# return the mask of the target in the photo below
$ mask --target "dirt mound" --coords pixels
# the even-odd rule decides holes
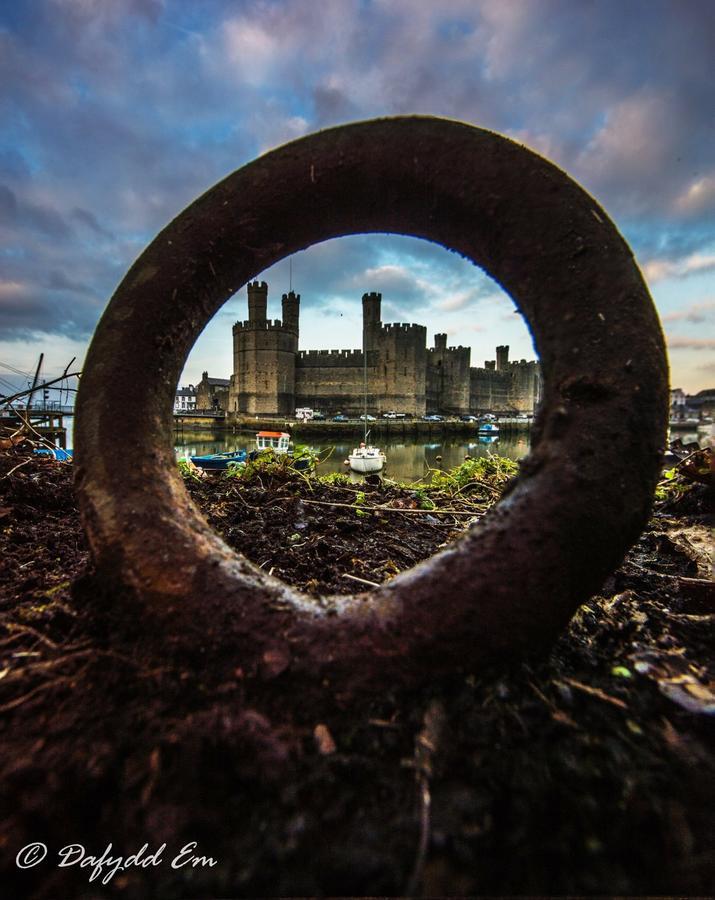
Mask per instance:
[[[129,646],[118,647],[107,623],[124,608],[93,579],[71,489],[71,466],[9,454],[0,458],[0,625],[0,827],[4,888],[12,897],[154,897],[403,894],[709,894],[714,869],[706,838],[713,827],[713,600],[707,589],[707,489],[695,488],[688,503],[697,516],[658,515],[622,567],[574,619],[549,656],[467,677],[429,681],[417,689],[357,699],[341,696],[327,681],[316,694],[297,694],[288,669],[269,681],[245,677],[239,662],[144,659]],[[499,494],[490,482],[435,495],[421,489],[318,482],[297,473],[265,473],[257,479],[188,479],[188,489],[215,528],[254,562],[308,592],[343,592],[391,577],[446,543]],[[90,884],[91,868],[58,867],[58,850],[76,843],[98,858],[111,841],[113,855],[160,853],[157,864],[111,872],[107,864]],[[34,868],[18,869],[15,855],[32,841],[47,844],[48,857]],[[196,854],[217,862],[172,868],[172,860],[193,840]]]

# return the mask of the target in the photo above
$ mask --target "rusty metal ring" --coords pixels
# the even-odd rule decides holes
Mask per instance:
[[[474,668],[484,657],[524,651],[551,639],[621,560],[648,517],[666,428],[668,367],[655,309],[628,246],[595,200],[554,165],[501,135],[447,120],[407,116],[341,126],[294,141],[237,170],[194,202],[161,232],[132,266],[105,311],[89,349],[77,404],[76,439],[77,487],[83,522],[100,575],[139,601],[151,634],[163,649],[229,651],[247,670],[272,674],[288,669],[330,674],[343,681],[413,677],[421,672]],[[485,269],[512,297],[531,326],[544,374],[544,401],[534,431],[532,448],[513,491],[459,542],[370,594],[313,602],[233,553],[212,531],[188,497],[176,469],[171,439],[173,394],[190,349],[209,319],[236,290],[276,261],[311,245],[340,235],[385,231],[428,239],[460,253]]]

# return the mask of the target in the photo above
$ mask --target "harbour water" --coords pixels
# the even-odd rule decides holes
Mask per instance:
[[[429,443],[416,439],[402,438],[398,441],[376,439],[375,443],[387,454],[387,462],[383,475],[394,480],[410,482],[428,478],[431,469],[448,470],[464,462],[466,455],[474,458],[493,454],[517,460],[525,456],[529,448],[529,432],[512,433],[496,439],[479,437],[475,434],[467,437],[445,435],[441,438],[434,435]],[[176,436],[175,448],[178,458],[228,451],[244,448],[252,449],[255,444],[255,432],[212,435],[185,432]],[[319,473],[343,472],[351,475],[345,461],[348,455],[361,439],[357,433],[355,441],[347,443],[343,437],[312,439],[307,445],[319,452],[322,459],[318,469]],[[355,480],[360,480],[362,476],[354,475]]]

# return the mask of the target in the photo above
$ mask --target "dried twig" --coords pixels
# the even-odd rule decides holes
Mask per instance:
[[[11,469],[3,475],[1,480],[8,478],[16,471],[31,461],[32,457],[28,457],[16,465]]]
[[[63,676],[52,680],[44,682],[37,686],[27,693],[7,703],[0,706],[0,713],[5,713],[21,705],[31,699],[36,695],[52,687],[62,684],[72,682],[76,676]]]
[[[29,626],[14,622],[8,622],[3,625],[11,633],[10,637],[13,639],[18,636],[29,635],[52,649],[58,649],[58,644],[37,630]]]
[[[4,398],[2,398],[2,402],[6,404],[10,404],[14,401],[27,395],[36,393],[45,388],[64,380],[68,378],[77,377],[81,376],[81,371],[68,373],[69,365],[64,371],[63,375],[51,380],[35,386],[34,388],[26,389]]]
[[[440,509],[436,508],[432,509],[405,508],[393,507],[386,505],[379,505],[373,506],[342,503],[335,501],[322,501],[306,499],[302,499],[303,503],[335,507],[339,507],[367,512],[374,511],[400,513],[404,514],[441,515],[462,515],[475,516],[479,510]]]
[[[438,750],[445,719],[445,713],[442,704],[436,700],[431,702],[425,713],[423,720],[423,727],[416,740],[413,764],[418,785],[420,809],[420,834],[414,866],[405,891],[406,896],[415,896],[421,877],[428,849],[431,817],[431,803],[430,780],[432,776],[434,756]]]
[[[589,695],[597,698],[621,709],[627,709],[627,705],[624,701],[607,694],[598,688],[588,685],[567,677],[563,679],[566,683],[580,691]]]
[[[377,587],[381,586],[378,583],[356,576],[347,573],[343,573],[342,577],[364,584],[373,587]]]

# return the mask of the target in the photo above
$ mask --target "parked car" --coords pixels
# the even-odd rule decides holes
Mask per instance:
[[[444,422],[444,417],[440,415],[435,414],[431,414],[423,417],[423,421],[434,422]]]
[[[327,416],[323,413],[318,411],[314,411],[313,414],[313,420],[325,420]]]
[[[477,417],[473,415],[462,415],[461,417],[460,415],[460,420],[464,422],[474,422],[478,421],[478,417]]]
[[[366,415],[364,414],[360,416],[360,420],[363,421],[367,420],[368,422],[372,422],[376,421],[376,417],[372,415],[368,414]]]
[[[406,417],[406,413],[399,413],[395,411],[390,411],[383,414],[383,418],[390,419],[402,419]]]
[[[347,422],[349,421],[349,417],[345,415],[341,414],[337,414],[337,415],[333,417],[333,421],[336,422]]]

